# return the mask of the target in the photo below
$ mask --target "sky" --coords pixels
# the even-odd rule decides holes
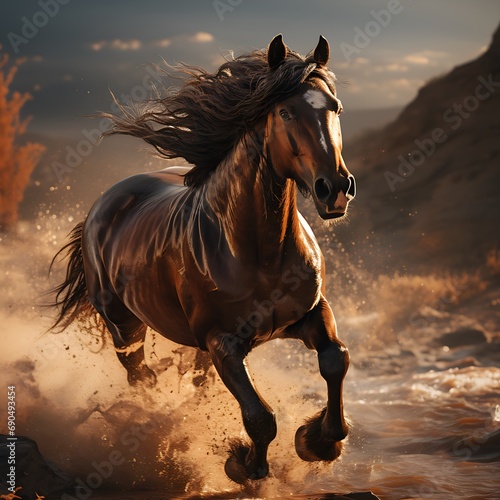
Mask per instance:
[[[99,0],[18,0],[2,2],[0,6],[0,43],[12,59],[21,57],[26,59],[15,80],[15,88],[31,92],[34,98],[25,109],[34,116],[32,126],[40,130],[67,126],[98,110],[109,111],[111,103],[109,89],[119,96],[132,96],[133,100],[142,100],[149,63],[156,64],[182,62],[201,66],[212,72],[231,51],[238,55],[253,49],[266,47],[274,35],[282,32],[286,45],[303,55],[315,48],[320,33],[330,41],[332,56],[330,66],[339,79],[338,92],[346,111],[395,107],[407,104],[426,81],[478,56],[487,46],[500,20],[500,0],[494,0],[234,0]]]

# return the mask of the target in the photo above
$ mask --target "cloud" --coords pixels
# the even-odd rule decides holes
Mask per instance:
[[[409,68],[408,65],[396,63],[387,63],[389,64],[384,64],[376,66],[374,66],[373,70],[380,73],[383,72],[407,72]]]
[[[433,66],[437,64],[436,60],[444,57],[447,55],[446,52],[433,50],[426,50],[418,52],[405,55],[403,60],[408,63],[416,65],[431,65]]]
[[[181,35],[173,39],[165,38],[146,42],[136,39],[126,39],[103,40],[92,42],[90,45],[91,50],[96,51],[101,51],[105,49],[109,50],[126,51],[136,51],[146,47],[158,47],[165,48],[171,46],[173,42],[180,41],[187,41],[191,43],[206,43],[213,42],[215,38],[211,33],[200,31],[192,35]]]
[[[397,88],[408,88],[414,86],[414,82],[406,78],[398,78],[400,79],[389,80],[387,83],[391,86]]]
[[[90,46],[93,51],[99,51],[103,49],[106,45],[106,43],[105,41],[101,41],[99,42],[92,42]]]
[[[367,58],[361,57],[356,57],[353,61],[354,64],[359,65],[365,65],[369,63],[370,62]]]
[[[407,62],[412,64],[425,65],[429,64],[430,62],[429,58],[425,56],[416,54],[410,54],[406,56],[405,55],[404,60]]]
[[[214,41],[214,37],[211,33],[205,32],[200,31],[189,37],[189,41],[199,43],[206,43]]]
[[[104,40],[91,43],[91,49],[95,51],[100,51],[104,49],[109,49],[123,51],[134,51],[139,50],[142,46],[142,42],[137,39],[121,40],[123,39],[116,39],[112,40]]]
[[[127,51],[130,50],[137,50],[141,48],[142,44],[142,42],[136,39],[128,40],[126,40],[114,39],[111,44],[112,48],[119,50]]]
[[[172,42],[170,39],[166,38],[158,40],[157,40],[153,42],[153,46],[154,44],[155,46],[165,48],[170,46]]]

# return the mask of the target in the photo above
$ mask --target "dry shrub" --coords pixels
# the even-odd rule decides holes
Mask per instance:
[[[435,274],[421,275],[395,275],[391,277],[382,275],[373,283],[371,293],[371,302],[373,307],[378,310],[380,327],[392,329],[404,329],[411,325],[411,318],[424,307],[430,307],[439,311],[445,311],[466,301],[476,296],[486,289],[487,285],[480,272],[464,272],[460,274],[440,276]]]
[[[486,260],[486,265],[487,269],[492,276],[496,276],[500,275],[500,250],[496,249],[492,249],[487,255]]]
[[[423,305],[427,305],[436,301],[438,297],[446,292],[446,288],[442,280],[433,275],[413,275],[401,276],[397,274],[392,277],[386,275],[382,275],[373,283],[371,293],[372,297],[372,301],[378,305],[381,318],[385,324],[391,323],[396,326],[402,323],[406,323],[408,318],[415,310]]]
[[[25,134],[29,119],[21,120],[20,115],[23,106],[31,97],[29,93],[14,92],[10,94],[9,88],[20,65],[24,61],[18,60],[8,68],[9,59],[8,55],[0,52],[0,229],[6,229],[13,225],[18,219],[18,207],[23,198],[25,190],[29,182],[31,174],[45,149],[43,145],[37,143],[29,142],[23,145],[18,144],[19,138]]]

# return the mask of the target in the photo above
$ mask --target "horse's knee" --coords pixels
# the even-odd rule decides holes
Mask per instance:
[[[250,437],[256,444],[260,442],[264,444],[268,444],[276,437],[277,431],[277,426],[274,412],[269,408],[267,408],[263,405],[253,406],[255,407],[243,409],[243,420],[246,430]]]
[[[318,352],[319,365],[321,374],[324,379],[329,380],[341,378],[342,379],[345,375],[348,369],[350,361],[350,358],[348,350],[341,342],[332,342],[328,347]]]

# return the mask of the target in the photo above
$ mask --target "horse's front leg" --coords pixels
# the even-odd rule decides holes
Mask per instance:
[[[349,353],[345,346],[337,337],[335,320],[328,302],[322,297],[318,305],[314,308],[298,323],[292,327],[292,335],[302,339],[308,348],[317,350],[320,372],[327,383],[328,400],[325,408],[299,428],[296,434],[295,441],[296,450],[300,458],[307,461],[331,461],[337,458],[342,450],[342,440],[347,436],[348,428],[344,415],[342,396],[343,381],[349,365]]]
[[[233,447],[231,455],[226,463],[225,470],[227,475],[233,480],[239,483],[243,483],[248,479],[261,479],[268,475],[269,468],[267,457],[267,450],[270,443],[276,436],[277,431],[274,413],[264,400],[260,397],[251,380],[244,361],[246,354],[240,341],[232,335],[218,335],[210,340],[207,344],[215,366],[223,382],[237,400],[241,408],[244,426],[252,442],[248,445],[242,444]]]

